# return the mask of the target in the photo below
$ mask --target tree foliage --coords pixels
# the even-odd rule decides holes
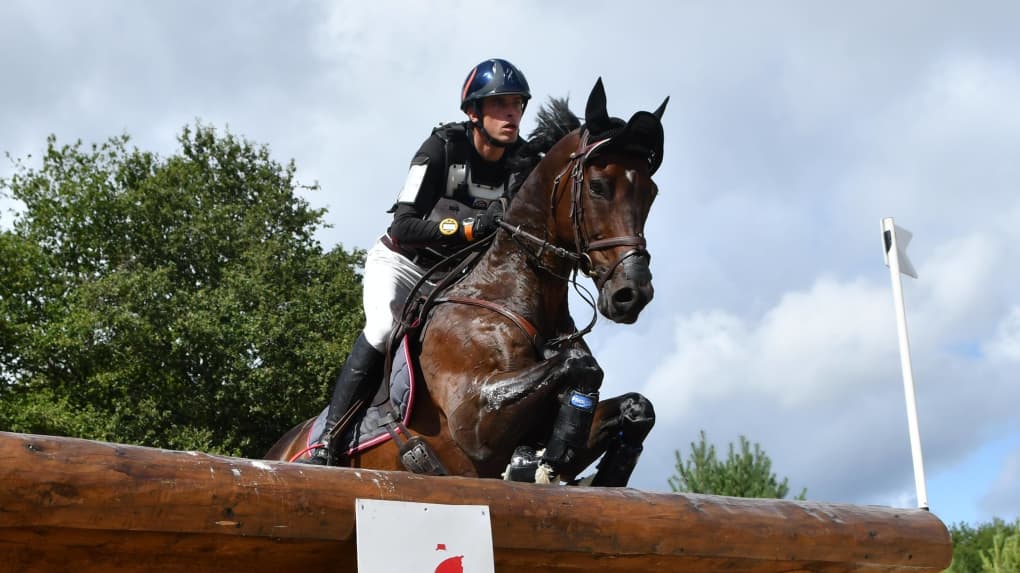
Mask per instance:
[[[752,447],[745,436],[739,436],[739,452],[730,442],[726,461],[722,461],[717,458],[715,446],[708,444],[706,434],[702,429],[699,443],[690,443],[691,449],[687,459],[683,459],[679,450],[675,451],[676,462],[674,475],[668,478],[668,482],[674,492],[698,493],[750,498],[785,498],[789,492],[788,479],[784,478],[780,483],[771,469],[771,460],[757,442]],[[806,487],[795,499],[804,500],[806,496]]]
[[[293,161],[284,166],[271,159],[268,148],[200,124],[181,130],[178,153],[166,158],[130,147],[127,135],[96,145],[59,145],[52,135],[38,168],[16,159],[12,177],[0,180],[0,192],[22,202],[25,207],[0,234],[0,429],[258,457],[291,425],[324,405],[331,380],[362,324],[359,269],[364,253],[336,248],[326,253],[312,235],[322,226],[322,210],[311,209],[298,194]]]
[[[948,573],[1020,573],[1020,517],[1011,526],[1001,519],[995,517],[991,522],[981,523],[976,528],[962,522],[949,528],[953,546],[953,560]]]

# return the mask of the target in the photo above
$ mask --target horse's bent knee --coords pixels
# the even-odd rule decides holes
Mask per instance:
[[[632,444],[638,444],[642,443],[655,424],[655,412],[651,401],[641,394],[637,393],[628,393],[620,397],[621,434],[625,441]]]
[[[595,359],[588,351],[576,347],[565,350],[564,367],[571,381],[569,386],[586,393],[596,392],[601,386],[604,376],[604,372]]]

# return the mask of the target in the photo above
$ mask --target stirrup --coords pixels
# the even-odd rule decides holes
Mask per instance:
[[[315,465],[330,466],[335,465],[336,460],[335,456],[330,453],[330,445],[331,439],[327,431],[320,440],[320,446],[312,450],[308,453],[309,459],[306,463]]]
[[[327,458],[320,455],[316,455],[310,452],[308,458],[301,458],[295,461],[298,463],[310,465],[325,466],[330,465]]]

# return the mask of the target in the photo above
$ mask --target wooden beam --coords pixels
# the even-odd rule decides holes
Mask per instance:
[[[532,571],[692,572],[733,571],[772,573],[799,571],[939,572],[950,564],[951,550],[947,530],[935,515],[919,510],[838,504],[654,493],[633,490],[543,486],[454,477],[429,477],[403,473],[321,467],[163,450],[74,439],[0,432],[0,569],[44,573],[72,570],[83,573],[128,572],[169,572],[356,571],[355,498],[490,506],[497,572]],[[414,531],[399,531],[393,537],[394,551],[399,551],[400,539]]]

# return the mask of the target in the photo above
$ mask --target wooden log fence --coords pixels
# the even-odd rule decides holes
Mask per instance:
[[[872,572],[939,572],[951,563],[949,533],[937,516],[921,510],[825,503],[640,492],[636,490],[546,486],[454,477],[432,477],[358,469],[328,468],[122,445],[76,439],[0,432],[0,571],[43,573],[74,571],[80,573],[132,572],[201,573],[223,572],[356,571],[355,498],[490,506],[496,572],[686,572],[739,571],[751,573],[868,571]],[[415,531],[394,531],[392,549],[399,552],[401,540]]]

